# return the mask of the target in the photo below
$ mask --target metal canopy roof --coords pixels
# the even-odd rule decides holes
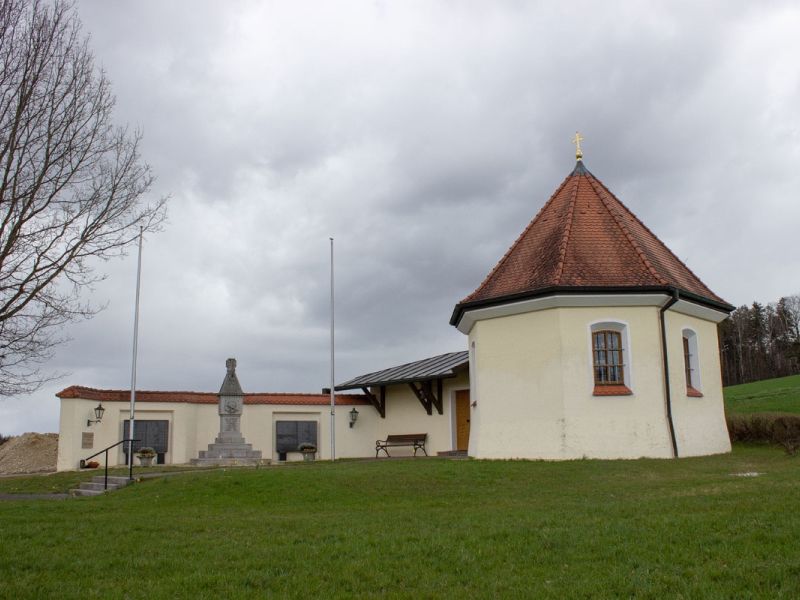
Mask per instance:
[[[338,391],[357,388],[423,381],[454,377],[456,369],[468,363],[468,351],[461,351],[448,353],[360,376],[338,385],[334,389]]]

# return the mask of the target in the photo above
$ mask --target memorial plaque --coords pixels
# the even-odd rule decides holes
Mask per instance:
[[[82,432],[82,449],[89,449],[93,448],[94,432]]]
[[[276,421],[276,451],[280,453],[285,452],[297,452],[300,445],[304,443],[309,443],[318,446],[317,437],[317,421]]]
[[[159,454],[168,452],[168,446],[169,420],[137,420],[135,423],[135,438],[139,440],[138,442],[133,442],[133,449],[136,453],[141,447],[152,447]],[[123,435],[125,439],[129,439],[129,431],[130,427],[129,420],[125,419],[123,423]],[[127,452],[128,443],[125,443],[123,451]]]

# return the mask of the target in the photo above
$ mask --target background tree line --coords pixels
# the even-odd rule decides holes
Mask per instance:
[[[719,338],[721,354],[723,382],[725,386],[800,373],[800,295],[792,295],[766,305],[755,302],[750,306],[741,306],[731,313],[730,318],[719,324]]]

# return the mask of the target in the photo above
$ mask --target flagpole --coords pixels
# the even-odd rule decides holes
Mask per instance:
[[[140,227],[138,250],[138,256],[136,286],[133,340],[131,376],[130,407],[129,431],[128,455],[129,477],[132,481],[133,461],[133,441],[135,429],[135,416],[136,382],[138,341],[139,309],[140,297],[141,264],[142,258],[142,246],[143,228]]]
[[[331,444],[331,460],[335,462],[335,419],[334,360],[334,240],[331,236],[330,241],[330,405],[331,415],[330,422]]]

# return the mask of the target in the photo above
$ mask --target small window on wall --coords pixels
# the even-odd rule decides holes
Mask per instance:
[[[697,339],[696,333],[690,329],[684,329],[682,332],[682,340],[684,359],[684,366],[687,395],[693,397],[702,397],[701,389],[699,363]]]
[[[628,395],[632,393],[628,386],[629,378],[629,366],[627,358],[627,338],[624,324],[615,323],[602,323],[591,326],[594,387],[594,395],[608,396],[613,395]]]

